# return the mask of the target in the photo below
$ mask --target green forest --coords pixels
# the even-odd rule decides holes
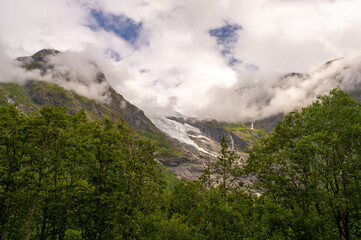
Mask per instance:
[[[361,105],[340,89],[334,89],[327,95],[321,96],[311,105],[288,114],[283,121],[276,124],[274,130],[247,150],[249,158],[239,165],[240,157],[228,148],[227,140],[223,140],[217,162],[209,164],[198,181],[181,181],[172,188],[167,187],[168,182],[156,162],[157,150],[154,143],[142,137],[127,127],[124,121],[113,122],[106,119],[100,121],[90,120],[82,110],[71,116],[64,107],[45,106],[30,116],[24,115],[14,106],[0,107],[0,233],[1,239],[150,239],[194,240],[229,239],[361,239]]]

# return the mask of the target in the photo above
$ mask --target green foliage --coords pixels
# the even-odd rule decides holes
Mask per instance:
[[[121,121],[115,123],[109,120],[90,121],[84,111],[69,116],[66,108],[49,106],[41,109],[34,115],[24,116],[14,106],[0,107],[0,219],[1,239],[188,239],[192,240],[215,239],[360,239],[361,187],[361,106],[339,89],[335,89],[328,95],[319,97],[315,103],[301,110],[290,114],[276,126],[274,132],[254,145],[249,151],[249,157],[243,170],[238,168],[237,155],[229,149],[226,141],[222,140],[222,148],[218,160],[207,167],[200,181],[188,182],[180,181],[163,166],[156,165],[154,158],[157,151],[154,145],[133,132]],[[247,178],[249,185],[242,186],[238,181]]]
[[[118,121],[119,118],[124,118],[127,124],[142,136],[155,141],[157,148],[157,157],[163,160],[171,158],[178,158],[182,156],[181,151],[172,147],[167,138],[162,135],[162,134],[140,110],[125,100],[122,96],[118,94],[111,88],[109,88],[110,97],[109,102],[99,102],[80,95],[74,91],[65,89],[53,83],[45,81],[37,81],[29,80],[21,86],[13,83],[0,83],[0,105],[6,105],[15,104],[20,111],[28,115],[30,115],[45,105],[63,106],[67,108],[69,114],[76,114],[80,109],[84,109],[89,118],[93,120],[99,120],[103,118],[107,118],[113,121]]]
[[[229,149],[228,146],[227,140],[224,138],[222,138],[221,147],[222,147],[220,156],[218,156],[218,160],[213,164],[214,172],[216,175],[216,183],[219,184],[220,189],[222,194],[225,199],[227,194],[231,189],[233,186],[234,188],[234,183],[237,179],[237,178],[239,171],[239,167],[237,166],[237,162],[240,158],[241,157],[234,152],[234,151]]]
[[[43,63],[39,62],[32,62],[30,63],[25,65],[26,70],[28,70],[41,69],[43,67]]]
[[[0,107],[0,219],[1,239],[97,239],[129,239],[135,237],[143,215],[150,215],[162,206],[164,185],[161,174],[154,167],[154,146],[148,141],[138,139],[121,121],[116,124],[108,120],[101,121],[89,121],[83,110],[75,115],[69,115],[66,108],[50,106],[44,107],[37,113],[29,117],[21,115],[14,106]]]
[[[255,143],[259,139],[268,135],[265,129],[251,129],[251,126],[249,125],[245,125],[241,123],[237,124],[238,123],[230,123],[232,124],[223,125],[222,128],[223,128],[230,131],[238,137],[248,143],[248,142]]]
[[[187,216],[191,217],[191,214],[196,212],[198,206],[203,200],[203,195],[204,187],[198,182],[182,182],[175,186],[174,190],[170,198],[170,202],[169,211],[171,215],[175,214]],[[197,223],[198,219],[189,218],[192,223]]]
[[[180,151],[179,153],[174,147],[173,148],[167,139],[166,137],[159,133],[154,133],[140,129],[137,129],[136,132],[140,134],[142,136],[149,139],[154,141],[154,145],[155,143],[157,146],[158,155],[160,156],[171,157],[180,157],[181,155]]]
[[[183,221],[197,233],[197,239],[239,239],[248,235],[241,222],[241,215],[239,211],[235,211],[234,206],[235,202],[229,200],[233,193],[238,193],[239,189],[235,181],[239,176],[240,171],[236,162],[240,157],[228,148],[227,141],[223,138],[221,146],[222,147],[221,153],[216,162],[210,164],[205,170],[199,181],[193,182],[183,182],[176,186],[170,197],[169,210],[170,217],[177,217]]]
[[[221,144],[222,148],[220,154],[217,158],[218,158],[216,162],[211,163],[205,168],[203,173],[200,179],[203,184],[206,188],[210,188],[214,183],[219,186],[221,192],[225,200],[228,193],[233,188],[237,186],[236,182],[238,177],[240,173],[240,169],[238,165],[238,161],[240,160],[240,156],[235,153],[234,151],[229,149],[228,142],[223,136]],[[215,179],[212,178],[211,175],[215,176]]]
[[[239,239],[244,235],[241,223],[239,214],[233,210],[231,205],[224,201],[224,194],[221,188],[216,189],[211,189],[204,193],[204,199],[199,206],[199,216],[200,214],[199,230],[202,236],[202,239]]]
[[[165,167],[165,166],[158,164],[159,165],[155,165],[155,168],[160,170],[162,174],[164,177],[164,181],[165,181],[167,185],[167,189],[168,193],[171,193],[175,187],[177,185],[182,181],[172,172]]]
[[[266,137],[268,133],[267,132],[265,129],[255,129],[255,130],[257,134],[260,138],[265,137]]]
[[[243,170],[232,172],[231,156],[226,143],[222,144],[221,156],[216,163],[209,166],[201,178],[203,185],[198,182],[190,183],[182,183],[176,187],[171,195],[169,209],[170,216],[180,219],[196,232],[197,239],[337,239],[361,239],[360,232],[361,192],[360,188],[361,172],[361,106],[338,88],[328,95],[319,97],[315,103],[301,110],[289,114],[284,121],[279,123],[268,137],[259,141],[249,152],[249,157]],[[232,181],[223,182],[223,172],[230,178],[244,176],[254,182],[245,186],[245,191],[232,185],[225,186]]]
[[[205,189],[201,183],[197,182],[188,182],[184,183],[180,183],[174,190],[171,196],[169,209],[170,217],[179,219],[186,224],[189,228],[193,229],[195,240],[196,239],[241,239],[249,235],[242,221],[242,215],[234,207],[236,201],[225,201],[222,188],[215,188]],[[188,239],[194,239],[194,238],[185,238]]]
[[[194,228],[185,223],[183,219],[177,215],[173,215],[170,219],[162,212],[158,212],[157,214],[151,215],[146,216],[143,222],[142,228],[140,229],[140,233],[137,237],[137,239],[142,239],[146,240],[150,239],[161,240],[192,240],[199,239],[196,234]]]
[[[251,129],[251,127],[249,126],[247,126],[243,124],[230,123],[232,124],[228,124],[223,126],[222,127],[231,131],[250,131]]]
[[[107,118],[113,121],[118,121],[119,118],[124,118],[129,126],[133,128],[141,135],[153,140],[156,142],[158,155],[167,157],[171,156],[178,157],[182,154],[173,148],[168,141],[145,116],[142,112],[133,105],[126,101],[122,96],[118,94],[111,88],[108,89],[111,96],[110,101],[101,103],[78,94],[74,91],[69,91],[53,83],[45,81],[35,81],[31,80],[20,86],[13,83],[0,83],[0,105],[9,105],[9,101],[17,106],[19,110],[28,115],[30,115],[45,105],[65,106],[70,114],[76,114],[80,109],[84,109],[89,118],[93,120],[99,120],[103,118]]]
[[[8,100],[9,99],[15,103],[17,105],[25,106],[24,107],[25,110],[29,109],[29,111],[34,111],[39,106],[36,104],[31,102],[26,95],[24,88],[16,84],[12,83],[1,83],[0,86],[0,105],[9,105]]]
[[[267,207],[263,218],[268,219],[267,224],[285,238],[300,239],[360,239],[360,218],[359,214],[361,209],[360,200],[361,192],[359,187],[361,178],[361,106],[340,89],[333,89],[329,95],[319,97],[316,102],[300,111],[294,112],[286,116],[285,120],[277,125],[273,133],[250,150],[246,168],[249,174],[253,175],[258,179],[254,185],[255,191],[260,191]]]

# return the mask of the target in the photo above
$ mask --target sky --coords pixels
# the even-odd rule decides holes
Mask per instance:
[[[12,73],[9,69],[9,60],[21,56],[29,56],[44,48],[51,48],[70,53],[61,59],[53,59],[54,63],[68,61],[68,67],[75,73],[94,71],[93,66],[84,64],[84,58],[88,58],[102,69],[110,85],[127,99],[150,114],[177,111],[187,115],[233,121],[253,120],[307,104],[318,94],[324,94],[336,85],[321,83],[334,69],[322,74],[311,74],[329,60],[345,57],[346,61],[332,65],[338,69],[352,59],[358,62],[361,49],[361,1],[355,0],[136,0],[1,0],[0,5],[0,82],[9,79],[30,78],[29,73],[23,73],[18,69]],[[290,72],[298,72],[316,76],[305,80],[281,77]],[[321,84],[323,89],[316,92],[317,84]],[[346,78],[345,83],[348,87],[352,81]],[[88,91],[84,86],[78,91]],[[88,94],[96,94],[93,88]]]

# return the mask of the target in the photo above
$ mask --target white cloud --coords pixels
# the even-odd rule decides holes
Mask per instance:
[[[354,53],[345,57],[326,64],[321,67],[310,70],[306,75],[291,75],[285,76],[269,73],[262,73],[254,74],[249,77],[258,79],[252,85],[245,75],[237,83],[238,89],[223,87],[212,87],[208,93],[212,100],[205,106],[201,108],[194,106],[191,112],[195,112],[197,116],[205,118],[214,118],[226,121],[253,121],[274,115],[280,113],[286,113],[305,106],[315,100],[317,96],[326,94],[332,89],[337,87],[350,92],[361,87],[361,55],[358,53]]]
[[[351,1],[335,1],[337,2],[323,1],[254,1],[253,5],[253,10],[242,19],[244,30],[238,43],[237,50],[237,56],[242,58],[259,66],[264,69],[275,71],[305,71],[311,66],[321,63],[330,59],[340,57],[354,50],[360,50],[361,46],[361,42],[353,39],[359,39],[360,35],[358,31],[361,21],[361,16],[355,12],[361,5],[361,1]],[[353,32],[354,35],[351,39],[349,32]]]
[[[0,41],[0,83],[4,83],[13,82],[19,84],[23,84],[26,80],[31,79],[39,79],[39,80],[43,79],[40,75],[40,71],[35,71],[29,72],[24,69],[20,67],[20,63],[14,59],[10,58],[7,54],[5,50],[8,49],[6,45]]]
[[[49,58],[49,64],[53,66],[50,72],[47,74],[50,81],[54,82],[65,89],[69,90],[73,90],[80,94],[89,98],[97,100],[103,103],[108,103],[111,101],[109,89],[109,83],[103,79],[98,62],[102,62],[98,58],[103,54],[95,49],[88,49],[87,51],[77,52],[66,52],[55,55]]]
[[[9,45],[8,53],[14,57],[21,55],[29,55],[43,48],[55,48],[61,50],[78,50],[83,48],[84,44],[96,42],[96,36],[87,28],[83,26],[85,18],[87,13],[78,5],[70,1],[57,1],[35,0],[24,1],[20,0],[6,0],[0,2],[0,35],[3,41]]]
[[[321,85],[320,89],[327,89],[326,85],[320,81],[308,80],[295,86],[292,82],[279,81],[278,76],[293,71],[306,72],[328,60],[361,51],[361,16],[358,12],[361,6],[360,0],[336,1],[321,0],[315,1],[256,0],[201,0],[197,1],[187,0],[118,0],[65,1],[61,0],[48,1],[44,0],[6,0],[0,2],[0,37],[7,46],[5,51],[11,56],[29,55],[43,48],[55,48],[62,51],[89,50],[89,46],[95,46],[98,50],[98,63],[104,70],[111,85],[129,100],[150,111],[157,109],[173,109],[193,115],[197,114],[234,120],[259,117],[270,114],[275,111],[285,111],[304,103],[303,99],[309,97],[316,83]],[[141,44],[135,48],[113,33],[102,30],[93,31],[86,26],[90,22],[89,12],[92,8],[101,10],[108,14],[123,15],[143,25],[140,34]],[[238,31],[238,39],[232,45],[231,55],[243,62],[232,67],[228,65],[229,57],[221,54],[222,47],[217,44],[217,39],[209,35],[209,30],[222,27],[225,23],[242,25],[242,30]],[[121,61],[112,63],[101,53],[109,50],[119,53]],[[256,65],[258,70],[249,70],[248,65]],[[239,91],[246,87],[250,88],[240,96]],[[285,97],[291,101],[285,102]]]

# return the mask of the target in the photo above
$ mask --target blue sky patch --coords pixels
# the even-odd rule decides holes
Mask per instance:
[[[238,64],[241,64],[242,62],[242,61],[232,56],[228,61],[228,65],[230,66],[234,66]]]
[[[223,26],[222,27],[209,30],[209,35],[212,37],[216,38],[217,42],[217,44],[221,46],[221,54],[226,58],[228,65],[233,67],[234,66],[242,63],[242,61],[234,57],[234,46],[238,39],[238,36],[237,31],[241,30],[243,28],[239,25],[235,24],[227,24]]]
[[[209,32],[210,36],[215,37],[217,40],[217,44],[222,44],[222,45],[237,41],[238,37],[237,35],[237,31],[242,29],[243,28],[239,25],[235,24],[228,24],[224,26],[219,28],[211,29]]]
[[[131,19],[123,15],[116,15],[105,13],[102,11],[93,9],[90,11],[90,15],[95,21],[91,24],[87,26],[94,31],[101,29],[103,29],[108,32],[112,32],[132,45],[135,45],[139,36],[143,26],[142,22],[137,23]]]

